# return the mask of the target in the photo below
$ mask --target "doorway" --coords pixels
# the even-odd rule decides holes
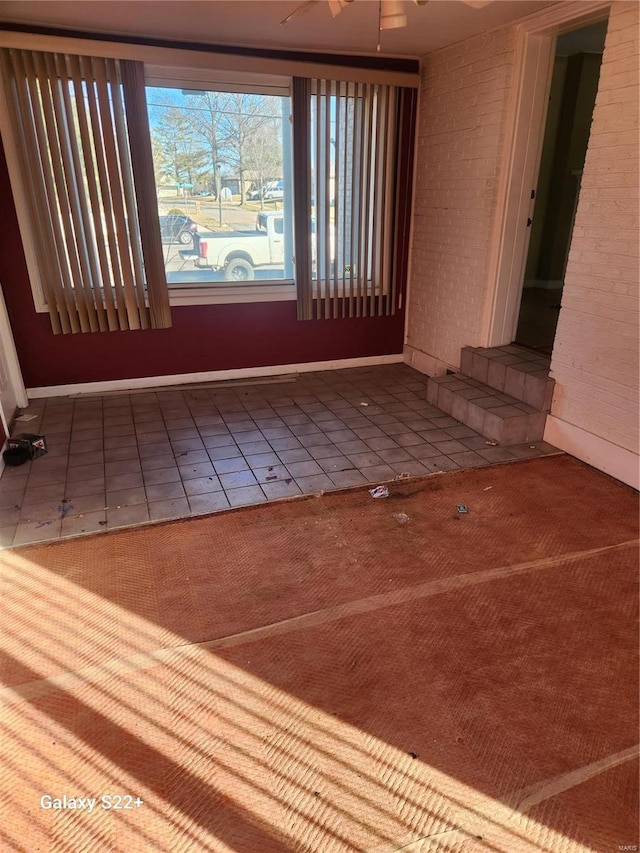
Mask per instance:
[[[565,274],[598,84],[607,26],[606,20],[562,34],[557,40],[533,216],[515,339],[516,343],[551,356],[560,309]]]

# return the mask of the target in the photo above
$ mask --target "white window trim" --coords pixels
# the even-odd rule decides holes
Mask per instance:
[[[229,71],[210,68],[206,69],[165,64],[159,65],[145,62],[145,86],[211,90],[229,92],[245,92],[251,94],[260,94],[284,97],[291,97],[291,76],[262,75],[251,72]]]
[[[198,288],[181,285],[175,285],[169,288],[169,300],[171,306],[203,305],[216,304],[233,304],[267,302],[290,301],[296,301],[296,289],[293,281],[275,282],[266,282],[262,285],[238,285],[230,286],[206,284]]]
[[[410,88],[419,88],[421,76],[417,73],[340,65],[340,54],[336,55],[336,64],[316,64],[303,57],[299,60],[271,58],[215,51],[215,47],[210,50],[199,49],[199,45],[195,45],[193,50],[163,46],[156,46],[134,43],[8,31],[0,32],[0,46],[11,48],[135,60],[150,65],[171,66],[209,71],[213,68],[223,71],[246,74],[334,79],[342,81],[380,83]]]
[[[240,92],[291,98],[292,79],[288,77],[212,69],[198,69],[174,66],[145,64],[145,87],[201,89],[205,91]],[[296,300],[295,281],[285,279],[265,280],[260,284],[224,286],[218,282],[204,282],[196,287],[190,287],[188,282],[167,283],[170,306],[246,303]],[[290,128],[283,128],[283,132],[292,132]],[[293,179],[291,164],[289,170]]]

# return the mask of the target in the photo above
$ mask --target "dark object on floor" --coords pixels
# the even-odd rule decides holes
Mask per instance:
[[[28,454],[27,459],[36,459],[46,454],[47,450],[46,440],[44,436],[35,434],[23,433],[8,440],[8,449],[23,448]]]
[[[23,464],[31,458],[28,448],[19,446],[10,447],[3,452],[3,460],[7,466],[15,467]]]

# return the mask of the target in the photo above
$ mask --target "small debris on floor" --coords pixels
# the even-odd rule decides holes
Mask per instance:
[[[378,486],[369,490],[370,495],[374,498],[387,498],[389,495],[389,489],[385,486]]]
[[[394,481],[400,481],[405,480],[410,478],[410,473],[406,472],[402,472],[394,477]]]
[[[271,481],[276,480],[278,479],[277,475],[270,475],[270,476],[265,477],[266,481]]]
[[[369,406],[369,403],[366,402],[362,402],[361,401],[360,406],[367,407]]]
[[[52,521],[40,521],[42,522],[37,523],[36,528],[39,529],[43,527],[51,525]]]
[[[15,420],[17,422],[28,422],[37,418],[38,416],[34,414],[30,414],[25,412],[16,417]]]
[[[457,512],[460,514],[464,514],[468,513],[468,509],[467,505],[463,504],[458,504],[460,505],[456,505]]]
[[[498,442],[490,440],[486,440],[485,443],[486,445],[491,446],[497,446],[498,444]]]
[[[61,504],[58,508],[58,512],[60,513],[60,516],[63,520],[69,512],[73,509],[73,504],[67,501],[68,500],[63,500]]]
[[[415,752],[411,751],[407,754],[413,759],[417,759],[418,757],[418,756]]]
[[[492,489],[494,487],[490,486],[486,486],[488,487],[483,488],[483,491],[487,491]]]
[[[398,513],[394,513],[393,516],[400,524],[405,524],[409,522],[410,518],[406,513],[402,512]]]

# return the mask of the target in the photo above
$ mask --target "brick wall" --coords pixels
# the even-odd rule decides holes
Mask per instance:
[[[505,110],[515,55],[515,39],[512,31],[507,28],[473,38],[425,57],[420,97],[411,281],[410,285],[407,336],[408,345],[428,355],[439,367],[459,365],[461,346],[479,344],[479,330],[487,283],[486,268],[495,207]]]
[[[604,52],[600,80],[575,223],[551,368],[558,385],[552,408],[553,417],[634,453],[638,453],[638,299],[639,295],[638,186],[638,106],[640,94],[638,85],[640,8],[635,2],[613,3]]]
[[[627,482],[638,486],[638,304],[639,300],[638,203],[639,4],[625,0],[613,0],[598,91],[552,361],[556,390],[545,439]],[[515,57],[515,37],[508,27],[438,51],[424,59],[418,137],[416,184],[405,358],[431,375],[459,365],[461,345],[482,345],[480,326],[487,297],[488,257],[495,208],[505,116]]]

